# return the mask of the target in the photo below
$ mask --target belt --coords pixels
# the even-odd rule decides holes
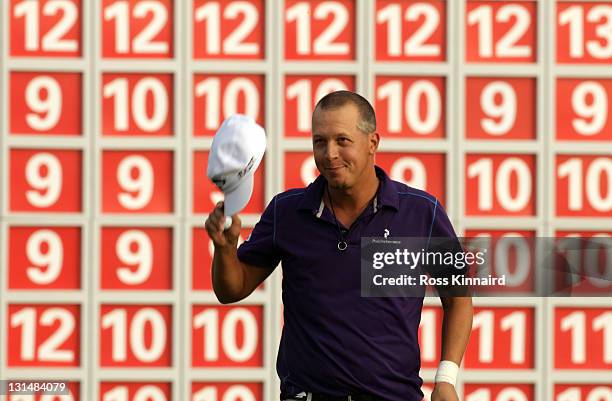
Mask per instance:
[[[330,396],[317,394],[313,394],[311,401],[385,401],[372,395],[366,394],[360,394],[345,396],[337,397],[339,396]]]

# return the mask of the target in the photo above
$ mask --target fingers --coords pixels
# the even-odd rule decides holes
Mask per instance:
[[[239,238],[241,226],[241,221],[238,215],[233,215],[235,216],[232,216],[231,224],[228,230],[230,235],[233,237]]]
[[[224,229],[225,216],[223,211],[224,205],[223,201],[221,201],[216,204],[215,208],[211,214],[213,219],[213,223],[215,223],[220,231],[223,231]]]
[[[223,234],[224,226],[224,222],[225,218],[223,214],[223,202],[219,202],[213,210],[209,215],[207,219],[205,224],[205,228],[209,236],[213,241],[217,245],[224,245],[225,239]]]
[[[223,212],[224,202],[219,202],[211,212],[208,217],[205,224],[205,228],[210,238],[212,239],[215,246],[225,246],[229,244],[237,245],[241,227],[241,221],[238,216],[226,217]],[[232,223],[228,226],[226,226],[226,219]]]
[[[212,224],[208,219],[205,225],[205,228],[210,238],[215,246],[224,246],[225,244],[225,238],[223,234],[218,230],[217,226]]]
[[[236,246],[237,246],[238,240],[240,235],[241,223],[239,216],[235,215],[230,217],[227,215],[224,219],[224,224],[225,222],[223,234],[227,242]]]

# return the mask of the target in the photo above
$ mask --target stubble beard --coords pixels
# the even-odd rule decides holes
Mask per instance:
[[[337,190],[346,190],[351,188],[352,187],[345,183],[335,184],[333,183],[328,180],[328,184],[330,188]]]

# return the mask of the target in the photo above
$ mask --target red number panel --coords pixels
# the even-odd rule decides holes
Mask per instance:
[[[285,190],[293,188],[302,188],[314,181],[319,174],[319,172],[315,164],[314,157],[311,152],[287,152],[284,156],[284,188]]]
[[[263,383],[247,383],[225,382],[193,382],[191,388],[191,401],[220,400],[238,400],[259,401],[263,401]]]
[[[204,228],[194,228],[192,231],[192,282],[191,288],[195,290],[212,291],[211,271],[212,261],[214,253],[214,245],[208,236]],[[242,227],[238,242],[239,247],[250,235],[252,229]],[[261,288],[266,283],[262,283]]]
[[[557,247],[561,258],[555,259],[560,263],[554,267],[556,292],[569,291],[574,295],[600,294],[607,295],[612,289],[612,251],[605,245],[612,236],[612,231],[606,232],[582,231],[575,230],[571,231],[557,231],[555,235],[558,240]],[[580,242],[581,237],[586,242]]]
[[[100,311],[100,353],[99,358],[101,367],[170,367],[172,362],[171,352],[172,346],[172,313],[171,306],[153,305],[102,305]]]
[[[417,138],[428,139],[441,138],[445,136],[445,121],[446,117],[445,102],[446,94],[445,79],[441,77],[401,77],[379,76],[375,80],[375,88],[376,98],[373,104],[377,115],[378,132],[384,137],[393,138]]]
[[[81,288],[81,229],[77,227],[24,227],[14,226],[9,228],[9,289],[43,290],[48,289],[70,289],[75,290]]]
[[[606,400],[612,398],[612,386],[608,384],[554,384],[554,401],[562,401],[566,400],[575,401],[591,401]]]
[[[464,392],[465,400],[492,401],[502,401],[506,400],[521,401],[532,401],[536,400],[534,393],[534,386],[530,384],[518,384],[512,383],[502,384],[480,383],[466,383],[464,386]]]
[[[193,120],[195,136],[213,136],[223,120],[236,113],[245,114],[254,118],[259,125],[264,126],[265,104],[264,77],[260,75],[211,75],[195,74],[194,79]]]
[[[263,367],[263,306],[215,306],[195,305],[192,309],[192,345],[191,366],[196,367]]]
[[[556,216],[572,216],[581,217],[594,216],[609,217],[612,210],[612,157],[606,156],[560,155],[556,156]]]
[[[102,57],[109,58],[171,58],[173,54],[173,0],[103,0],[101,12],[102,24]]]
[[[536,62],[537,24],[536,2],[520,1],[504,1],[506,2],[468,0],[466,8],[466,59],[470,62]]]
[[[584,63],[593,64],[597,63],[608,64],[612,61],[612,38],[610,34],[610,28],[612,21],[612,2],[581,2],[577,1],[569,2],[563,1],[556,4],[557,10],[556,41],[557,45],[556,53],[557,63]]]
[[[102,213],[171,213],[173,209],[173,154],[169,151],[104,151],[102,155]]]
[[[102,269],[100,279],[102,289],[141,290],[172,289],[172,229],[168,228],[130,227],[104,227],[101,231],[101,265]]]
[[[441,307],[431,307],[425,306],[422,311],[420,324],[419,327],[419,342],[421,357],[421,367],[433,369],[438,367],[440,359],[441,335],[441,330],[443,318],[443,311]]]
[[[128,401],[152,400],[155,401],[171,401],[171,384],[162,382],[148,382],[144,383],[130,382],[102,382],[100,385],[100,396],[99,401],[115,400]]]
[[[474,319],[470,338],[464,359],[464,366],[469,369],[528,369],[534,367],[534,347],[535,327],[534,323],[535,313],[533,308],[520,307],[516,308],[494,307],[475,307],[474,312]]]
[[[8,332],[6,337],[8,354],[7,363],[9,367],[33,366],[62,367],[79,367],[81,346],[80,341],[80,307],[76,305],[34,305],[14,304],[8,306],[8,312],[6,325]]]
[[[376,164],[385,170],[391,179],[402,182],[408,185],[428,192],[436,197],[440,202],[444,204],[446,199],[446,166],[445,155],[441,153],[425,154],[427,153],[401,153],[377,152]]]
[[[286,0],[284,13],[285,35],[285,59],[290,60],[352,60],[355,56],[355,27],[356,21],[354,0],[338,0],[334,1],[314,0],[307,1],[301,0]]]
[[[12,134],[46,134],[81,135],[82,131],[82,95],[82,77],[80,73],[48,73],[10,72],[10,130]]]
[[[82,8],[81,0],[40,0],[36,1],[22,0],[11,0],[9,14],[10,50],[10,56],[63,57],[77,57],[81,55],[82,28],[81,24]]]
[[[380,61],[444,61],[446,57],[446,2],[438,0],[417,1],[380,0],[376,1],[376,24],[375,33],[376,59]]]
[[[558,79],[556,86],[556,138],[562,140],[592,141],[597,140],[612,140],[612,116],[610,116],[610,105],[612,101],[612,79]]]
[[[535,215],[536,185],[535,156],[527,155],[514,155],[508,154],[498,155],[466,154],[465,187],[464,191],[466,214],[471,215],[515,215],[530,216]]]
[[[465,230],[465,237],[473,237],[477,239],[477,237],[493,238],[514,237],[527,238],[531,238],[535,237],[536,233],[535,231],[525,230],[495,230],[473,229]]]
[[[466,137],[470,139],[536,139],[536,83],[534,78],[484,78],[468,77],[466,85]]]
[[[218,202],[223,200],[223,194],[208,178],[206,174],[208,162],[208,151],[198,151],[194,153],[193,164],[193,186],[194,190],[193,195],[193,209],[194,213],[210,213],[214,208]],[[263,161],[254,174],[254,187],[251,199],[241,214],[246,214],[251,213],[258,214],[263,212],[264,208],[264,173],[265,167]]]
[[[536,243],[533,239],[536,235],[535,231],[521,230],[465,230],[465,237],[474,238],[471,242],[474,246],[474,251],[486,249],[486,257],[487,263],[479,267],[478,276],[486,277],[490,274],[494,277],[506,277],[505,286],[491,286],[483,288],[478,292],[489,291],[491,295],[513,292],[529,293],[535,290],[535,273],[537,264]]]
[[[284,122],[285,120],[284,133],[285,137],[311,137],[311,121],[312,113],[317,102],[328,93],[340,90],[355,90],[355,77],[346,75],[333,76],[327,75],[308,76],[302,75],[285,76]]]
[[[10,210],[17,212],[80,212],[82,196],[82,155],[80,151],[64,150],[46,150],[13,149],[9,150],[9,188]]]
[[[145,136],[169,136],[173,134],[173,78],[171,74],[125,74],[103,74],[102,81],[102,134],[108,136]]]
[[[612,308],[598,308],[556,307],[554,313],[554,369],[593,369],[610,370],[612,366]]]
[[[193,55],[195,59],[263,59],[265,54],[265,8],[263,0],[234,1],[194,0],[193,5]]]

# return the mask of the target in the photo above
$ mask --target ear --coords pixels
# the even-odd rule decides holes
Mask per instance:
[[[368,134],[369,148],[369,153],[370,155],[374,155],[378,148],[380,140],[380,136],[377,132],[373,132]]]

